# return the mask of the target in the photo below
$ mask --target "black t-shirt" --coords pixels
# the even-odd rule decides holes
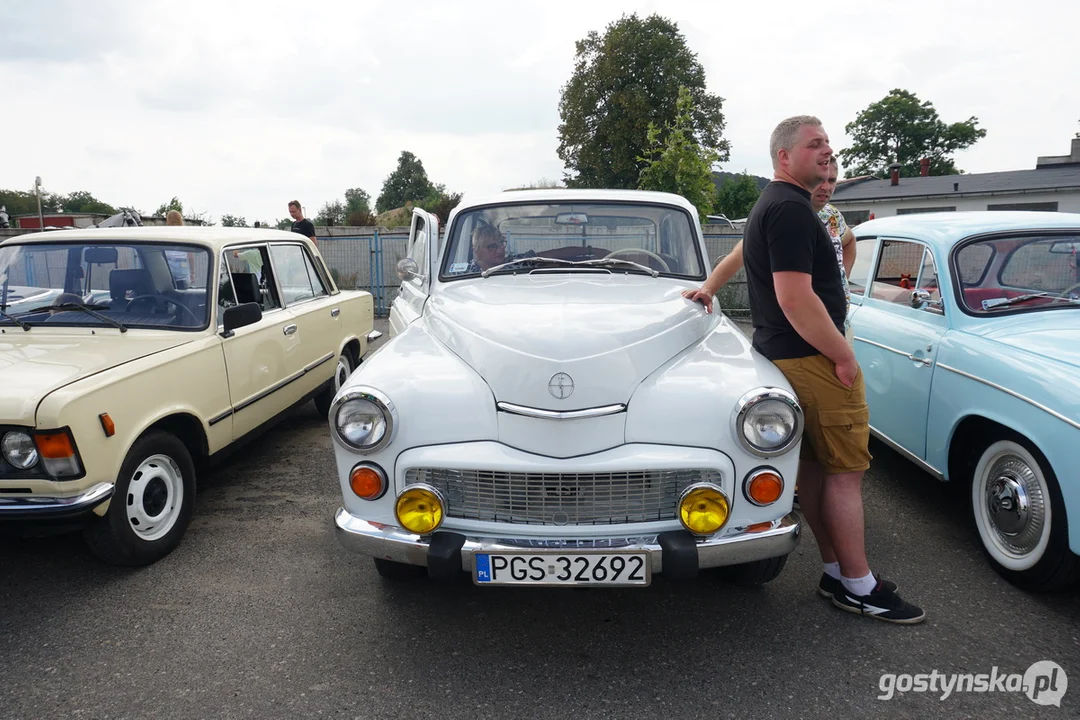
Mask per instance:
[[[784,314],[777,300],[773,278],[773,272],[793,271],[811,274],[813,290],[821,300],[838,330],[843,333],[846,311],[846,298],[832,240],[810,204],[810,192],[787,182],[773,181],[763,190],[746,222],[743,249],[752,319],[754,327],[753,346],[770,360],[798,358],[819,354],[818,350],[803,339],[794,329]]]
[[[292,231],[303,235],[310,238],[316,236],[314,224],[307,218],[294,222],[291,229]]]

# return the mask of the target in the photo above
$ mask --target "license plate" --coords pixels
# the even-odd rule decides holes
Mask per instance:
[[[479,585],[614,586],[647,586],[651,583],[650,557],[648,553],[589,552],[563,553],[502,552],[498,553],[475,553],[474,558],[474,582]]]

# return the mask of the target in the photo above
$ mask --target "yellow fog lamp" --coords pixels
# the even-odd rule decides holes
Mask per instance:
[[[716,486],[707,482],[688,486],[681,496],[678,504],[680,521],[685,528],[695,535],[710,535],[721,529],[727,522],[730,512],[730,502],[723,492]]]
[[[395,506],[395,514],[401,526],[414,533],[421,535],[426,535],[431,533],[440,526],[444,517],[445,501],[440,492],[431,486],[419,484],[409,486],[398,496]]]

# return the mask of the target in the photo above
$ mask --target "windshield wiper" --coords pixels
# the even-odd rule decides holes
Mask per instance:
[[[96,310],[105,309],[109,309],[109,305],[86,305],[78,303],[65,303],[58,305],[52,305],[46,306],[30,311],[25,314],[33,314],[58,310],[62,311],[75,310],[81,310],[100,320],[120,329],[121,333],[127,332],[128,328],[118,321],[100,313]]]
[[[602,267],[605,265],[612,265],[627,266],[635,268],[645,272],[655,278],[659,276],[660,272],[641,264],[631,261],[618,258],[600,258],[598,259],[574,262],[573,265],[585,266]]]
[[[544,263],[571,266],[578,264],[574,262],[553,258],[538,256],[528,256],[530,257],[519,258],[490,268],[481,272],[481,277],[485,278],[489,276],[493,273],[502,269],[519,265],[530,265]]]
[[[493,267],[481,272],[481,277],[485,278],[495,272],[508,267],[523,265],[552,264],[571,267],[599,267],[615,265],[638,269],[654,277],[659,276],[659,272],[648,267],[632,261],[615,258],[604,258],[581,261],[571,261],[540,256],[531,256],[510,261]]]
[[[9,320],[18,325],[25,331],[30,331],[30,324],[18,318],[8,314],[0,309],[0,318]]]
[[[1080,304],[1080,300],[1063,296],[1051,292],[1043,291],[1045,292],[1031,293],[1010,298],[1001,298],[985,300],[982,303],[983,310],[988,310],[996,308],[1004,308],[1033,299],[1048,297],[1056,301],[1063,301],[1075,304]]]

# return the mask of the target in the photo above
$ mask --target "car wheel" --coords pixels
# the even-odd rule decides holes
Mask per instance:
[[[195,485],[195,468],[187,447],[175,436],[162,432],[150,432],[136,441],[122,464],[107,514],[85,529],[84,534],[91,551],[105,562],[116,565],[137,566],[150,564],[170,553],[179,543],[189,524],[194,507]]]
[[[427,576],[427,567],[408,564],[391,561],[380,558],[373,558],[376,569],[380,576],[393,580],[408,580],[421,578]]]
[[[317,410],[322,418],[328,418],[331,405],[337,393],[353,371],[354,365],[351,353],[348,349],[344,349],[337,360],[333,379],[327,387],[314,398]]]
[[[1020,438],[997,439],[988,445],[979,456],[971,479],[971,503],[973,519],[986,553],[996,571],[1013,584],[1029,590],[1052,590],[1067,586],[1080,578],[1080,559],[1069,550],[1066,513],[1056,478],[1045,458]]]
[[[717,575],[725,581],[740,585],[752,586],[765,584],[778,577],[786,564],[787,556],[783,556],[735,565],[717,568]]]

